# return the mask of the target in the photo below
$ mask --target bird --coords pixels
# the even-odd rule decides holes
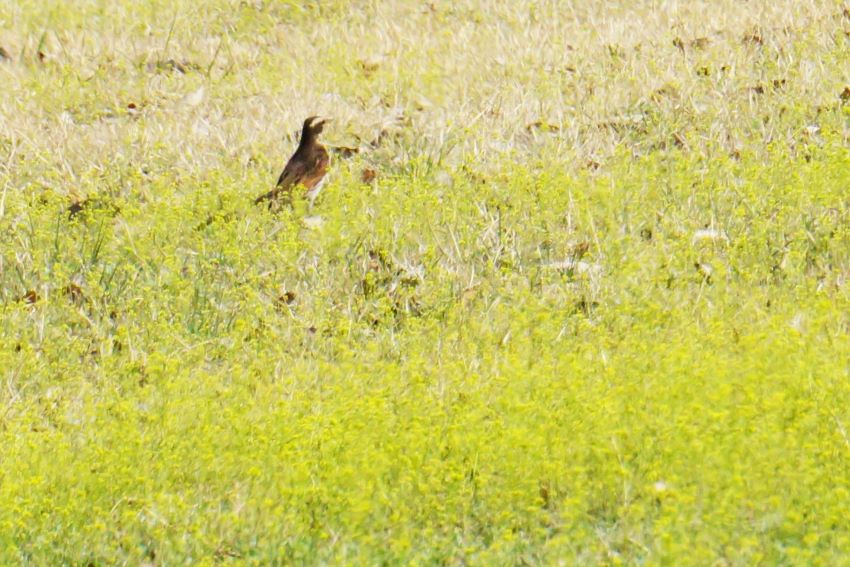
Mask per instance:
[[[326,149],[318,140],[318,136],[322,131],[329,118],[322,119],[318,116],[309,116],[304,122],[298,147],[287,163],[278,180],[274,189],[260,196],[255,201],[255,205],[268,201],[270,209],[283,195],[290,204],[294,188],[301,186],[305,189],[304,195],[308,200],[311,209],[323,186],[326,181],[326,175],[329,163],[329,155]]]

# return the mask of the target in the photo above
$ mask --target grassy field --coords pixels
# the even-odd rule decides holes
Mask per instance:
[[[0,0],[0,375],[0,564],[67,565],[299,564],[850,565],[850,151],[850,6],[825,0],[383,2]],[[323,138],[334,149],[330,182],[311,211],[302,201],[275,215],[251,200],[271,188],[310,113],[334,117]]]

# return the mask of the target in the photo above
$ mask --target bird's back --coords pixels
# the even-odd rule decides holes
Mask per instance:
[[[280,176],[277,183],[278,188],[288,191],[298,185],[302,185],[308,191],[318,184],[326,175],[329,162],[329,155],[325,148],[318,143],[310,147],[300,149],[291,157]]]

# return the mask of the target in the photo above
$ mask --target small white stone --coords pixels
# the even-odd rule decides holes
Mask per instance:
[[[309,229],[318,229],[322,227],[324,223],[324,219],[320,216],[309,216],[303,218],[302,221],[305,227]]]
[[[194,107],[198,106],[204,101],[205,95],[205,89],[203,85],[200,88],[193,92],[188,94],[181,99],[181,103],[187,106]]]
[[[728,236],[722,231],[715,229],[708,228],[695,231],[692,240],[694,244],[701,241],[719,241],[728,242],[729,240]]]
[[[564,260],[551,262],[543,265],[545,267],[551,269],[567,271],[574,271],[575,273],[582,274],[597,275],[603,270],[601,265],[580,260],[568,259]]]

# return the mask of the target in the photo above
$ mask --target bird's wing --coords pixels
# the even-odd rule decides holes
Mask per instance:
[[[329,163],[329,157],[326,151],[321,151],[316,155],[312,161],[311,167],[306,171],[304,177],[300,180],[300,184],[304,186],[308,191],[314,187],[325,177]]]
[[[296,185],[302,185],[309,190],[319,182],[325,176],[329,162],[329,157],[326,151],[322,151],[304,160],[301,156],[294,156],[289,161],[282,172],[274,189],[256,198],[255,203],[260,203],[267,200],[272,201],[282,193],[291,191]]]
[[[277,188],[281,190],[288,190],[302,181],[309,172],[310,164],[304,160],[298,159],[290,159],[280,176],[277,183]]]

